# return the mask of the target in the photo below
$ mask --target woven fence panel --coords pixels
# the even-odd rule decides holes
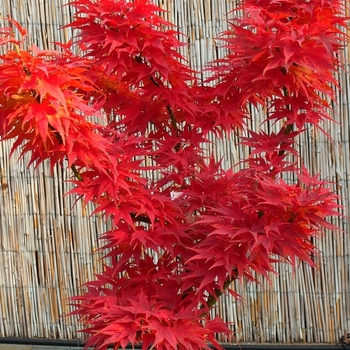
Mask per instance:
[[[18,160],[18,152],[9,158],[11,142],[1,142],[0,148],[0,337],[38,337],[68,339],[83,338],[77,331],[79,325],[73,317],[63,317],[71,311],[66,299],[81,292],[81,285],[101,270],[98,236],[109,228],[100,216],[90,216],[92,208],[84,208],[70,196],[63,196],[70,188],[67,172],[56,167],[51,174],[47,163],[36,168],[27,167],[28,157]],[[318,269],[313,269],[301,262],[294,271],[290,266],[283,264],[276,265],[277,275],[270,275],[270,281],[260,278],[260,284],[235,282],[234,289],[243,296],[244,301],[238,301],[229,296],[224,296],[220,301],[215,312],[232,324],[239,342],[336,342],[341,335],[350,331],[350,248],[347,221],[342,219],[333,220],[346,234],[328,233],[315,243],[321,253],[315,260]],[[349,207],[349,184],[350,174],[349,143],[349,100],[350,86],[348,73],[343,72],[338,76],[343,91],[338,93],[338,103],[335,107],[335,118],[338,123],[323,125],[333,140],[327,139],[320,131],[313,129],[307,130],[299,139],[298,146],[306,165],[312,173],[321,173],[322,177],[335,183],[345,209]],[[183,49],[192,66],[197,69],[207,62],[223,55],[223,50],[216,39],[218,33],[226,28],[226,14],[237,5],[234,0],[156,0],[155,2],[168,11],[164,16],[170,21],[177,24],[191,45]],[[0,0],[0,17],[9,15],[27,28],[30,34],[29,40],[44,49],[52,48],[54,41],[67,41],[71,36],[70,30],[58,30],[63,25],[70,21],[72,15],[70,6],[63,6],[67,0]],[[214,141],[213,150],[217,157],[223,157],[224,167],[231,167],[246,156],[245,150],[238,146],[236,138],[232,137]],[[252,110],[252,124],[256,129],[260,127],[261,112]],[[344,50],[344,59],[348,62],[349,54],[347,46]]]

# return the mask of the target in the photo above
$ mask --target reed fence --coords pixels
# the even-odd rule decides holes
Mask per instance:
[[[70,311],[66,298],[80,293],[82,283],[93,278],[101,269],[98,236],[109,227],[99,215],[90,216],[92,207],[83,208],[79,202],[74,206],[74,198],[62,195],[70,190],[67,172],[56,167],[51,175],[48,164],[44,164],[35,169],[28,167],[28,157],[18,161],[18,152],[9,159],[11,142],[1,142],[0,150],[0,337],[38,337],[68,339],[82,338],[77,320],[72,317],[62,317]],[[333,219],[346,234],[328,233],[315,243],[322,254],[316,258],[317,270],[302,263],[293,271],[290,266],[283,264],[275,265],[279,275],[270,275],[271,283],[264,279],[258,284],[235,282],[234,289],[243,296],[244,301],[238,301],[229,296],[223,297],[215,311],[226,320],[232,322],[239,342],[317,342],[333,343],[350,330],[350,244],[348,224],[345,219]],[[298,145],[307,167],[314,173],[321,173],[322,177],[335,182],[344,208],[349,208],[349,188],[350,172],[349,149],[349,112],[350,85],[348,72],[341,72],[338,77],[343,91],[339,93],[334,117],[339,123],[323,125],[334,141],[329,140],[317,130],[311,128],[300,137]],[[226,27],[226,14],[236,6],[236,0],[158,0],[154,1],[168,11],[164,16],[179,27],[180,31],[187,35],[190,45],[189,49],[184,49],[193,67],[197,68],[224,54],[214,38]],[[28,28],[30,40],[45,49],[52,47],[54,41],[67,41],[71,36],[69,29],[59,30],[62,25],[69,22],[72,15],[70,6],[63,6],[68,0],[0,0],[0,17],[10,16]],[[218,157],[224,157],[224,165],[231,168],[246,152],[232,138],[215,142],[213,149]],[[258,127],[261,119],[258,111],[253,111],[252,123]],[[349,50],[345,46],[344,55],[348,68]]]

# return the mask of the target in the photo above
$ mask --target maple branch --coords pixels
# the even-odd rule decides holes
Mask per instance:
[[[288,124],[285,129],[285,135],[286,135],[290,134],[293,130],[294,126],[294,124]],[[278,153],[279,156],[283,156],[285,154],[285,150],[281,149]],[[284,142],[283,141],[280,145],[282,146],[286,143]]]
[[[224,282],[222,290],[218,289],[215,289],[215,294],[209,294],[206,305],[202,305],[202,308],[207,307],[212,308],[225,291],[229,287],[232,282],[238,278],[238,274],[236,268],[233,269],[234,273],[233,275],[227,277]]]
[[[130,213],[131,218],[135,221],[139,221],[149,225],[152,223],[148,216],[144,214],[142,214]]]
[[[57,130],[50,124],[48,124],[48,127],[50,131],[52,131],[59,143],[60,144],[64,143],[63,142],[63,140],[61,136]],[[77,169],[73,163],[70,168],[73,172],[74,176],[80,181],[82,181],[83,180],[81,175]]]
[[[166,108],[171,120],[171,124],[175,130],[178,130],[178,128],[175,116],[171,107],[172,106],[166,105]],[[155,80],[153,76],[150,76],[150,80],[158,87],[160,87],[160,84]]]
[[[288,124],[285,129],[285,135],[286,135],[290,134],[293,130],[294,128],[294,124],[292,123],[293,124]],[[286,97],[288,97],[289,93],[288,94],[288,89],[284,86],[282,87],[283,93],[283,95]],[[283,156],[285,154],[285,150],[280,150],[278,154],[279,156]],[[288,105],[287,108],[289,110],[291,110],[291,105]],[[285,145],[283,144],[285,143],[281,143],[281,146]]]
[[[172,127],[173,125],[174,130],[178,130],[178,128],[175,116],[172,109],[170,105],[166,105],[166,108],[169,115],[170,117]],[[147,63],[147,62],[141,55],[137,55],[134,57],[136,61],[143,64]],[[152,76],[149,76],[150,81],[156,86],[159,88],[161,87],[161,86],[157,80]]]
[[[78,170],[76,168],[74,164],[71,165],[71,170],[72,170],[76,178],[80,181],[82,181],[82,177]]]
[[[293,130],[293,125],[295,124],[288,124],[286,127],[285,133],[286,135],[290,134]]]
[[[225,280],[222,290],[220,289],[215,289],[213,294],[209,294],[206,305],[202,305],[202,308],[208,307],[211,308],[213,307],[224,292],[230,285],[234,280],[238,278],[238,275],[237,270],[234,269],[235,273],[233,276],[228,276]],[[285,133],[286,135],[290,134],[293,130],[294,129],[294,125],[293,123],[285,126]],[[279,156],[283,156],[285,154],[285,150],[281,149],[278,154]],[[284,96],[288,96],[288,91],[284,86],[283,89]],[[265,213],[263,212],[258,212],[258,218],[262,217]],[[291,106],[288,106],[288,109],[291,109]],[[282,147],[284,143],[281,143]]]
[[[168,104],[166,107],[171,120],[171,123],[174,129],[177,130],[178,130],[178,128],[175,116],[172,109]]]
[[[227,277],[225,281],[223,286],[223,290],[217,289],[215,289],[215,295],[211,294],[208,297],[207,301],[207,305],[209,308],[213,307],[218,300],[224,292],[229,286],[238,276],[233,276],[235,277]]]

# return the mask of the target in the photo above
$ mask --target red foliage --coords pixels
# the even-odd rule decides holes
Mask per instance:
[[[15,46],[0,57],[0,123],[2,139],[16,138],[14,148],[22,147],[22,154],[30,152],[34,164],[49,159],[52,167],[66,159],[75,176],[73,193],[94,204],[97,210],[113,220],[113,228],[104,234],[106,255],[110,262],[96,279],[87,283],[86,294],[73,298],[75,312],[85,324],[84,331],[90,336],[86,345],[105,350],[110,344],[117,348],[142,342],[143,349],[208,349],[207,341],[220,348],[215,339],[216,334],[232,335],[222,320],[210,318],[209,313],[219,296],[227,290],[238,297],[228,286],[233,280],[245,276],[253,280],[255,273],[267,275],[277,257],[294,265],[297,258],[312,264],[311,255],[314,251],[311,238],[320,235],[325,228],[336,229],[326,221],[329,216],[338,215],[337,196],[331,191],[331,186],[297,165],[299,156],[294,147],[294,140],[310,124],[320,128],[319,122],[330,117],[330,103],[335,97],[334,86],[338,85],[333,73],[340,67],[339,55],[343,38],[340,28],[346,24],[340,1],[308,0],[246,1],[242,4],[243,18],[231,20],[229,30],[223,33],[223,42],[229,54],[208,66],[211,76],[204,85],[200,84],[197,73],[190,69],[178,50],[183,44],[177,39],[178,33],[158,14],[163,11],[148,0],[77,0],[70,3],[76,10],[71,27],[79,31],[75,43],[83,54],[75,57],[70,43],[61,45],[61,51],[42,51],[33,46],[28,52],[21,48],[22,42],[14,38],[11,27],[1,30],[0,46]],[[240,141],[251,151],[241,171],[224,170],[220,162],[206,154],[207,132],[221,134],[244,128],[249,132]],[[269,133],[248,129],[249,103],[266,110],[265,123],[283,121],[280,131]],[[27,33],[17,22],[9,20],[23,37]],[[295,183],[282,180],[286,173],[297,178]]]
[[[42,51],[34,47],[29,51],[18,49],[14,51],[10,50],[5,54],[1,56],[0,86],[0,135],[4,135],[4,139],[17,138],[13,148],[21,146],[23,154],[31,151],[32,157],[31,162],[39,163],[49,158],[52,166],[66,158],[71,166],[77,159],[86,166],[97,165],[102,157],[104,157],[109,144],[100,133],[100,127],[96,124],[88,121],[89,116],[96,115],[96,109],[89,104],[88,94],[96,89],[93,84],[85,75],[88,68],[83,60],[76,60],[75,57],[51,51]]]
[[[337,81],[333,74],[335,68],[340,67],[339,55],[335,54],[341,49],[343,35],[341,28],[345,26],[346,19],[342,14],[344,10],[340,1],[332,1],[314,0],[310,1],[300,0],[291,2],[286,0],[268,1],[249,0],[242,3],[242,8],[244,12],[243,18],[231,22],[229,30],[222,34],[225,45],[230,51],[227,56],[217,61],[210,69],[216,73],[213,78],[218,78],[220,82],[216,87],[215,92],[217,96],[215,104],[222,109],[229,109],[232,105],[232,100],[237,101],[244,106],[247,102],[265,105],[267,99],[272,99],[267,107],[271,110],[268,120],[274,120],[287,119],[287,124],[294,124],[301,130],[307,122],[318,126],[320,120],[329,117],[327,110],[330,106],[324,96],[334,99],[334,86],[338,85]]]

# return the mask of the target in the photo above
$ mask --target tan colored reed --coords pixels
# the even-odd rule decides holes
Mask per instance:
[[[61,318],[71,311],[66,299],[80,292],[82,283],[93,278],[101,269],[98,236],[109,228],[100,216],[89,217],[92,207],[83,209],[80,203],[74,206],[74,198],[61,196],[71,188],[67,182],[68,174],[56,168],[51,175],[47,163],[37,169],[27,168],[28,156],[17,162],[18,152],[9,160],[11,142],[2,142],[0,148],[0,336],[39,337],[69,339],[83,337],[77,331],[79,326],[73,317]],[[322,254],[316,258],[317,270],[302,263],[293,271],[291,267],[283,264],[275,266],[279,275],[270,275],[270,282],[259,276],[260,284],[253,284],[245,281],[233,283],[233,288],[243,296],[244,302],[233,299],[231,295],[224,296],[214,311],[231,323],[239,342],[316,342],[334,343],[345,333],[350,332],[349,235],[327,233],[315,243]],[[333,143],[317,130],[310,129],[299,138],[298,145],[306,165],[314,173],[320,172],[324,178],[335,182],[342,198],[341,203],[346,209],[349,205],[349,186],[350,172],[349,149],[349,74],[342,72],[339,77],[343,91],[339,95],[334,118],[339,122],[323,126],[333,139]],[[195,69],[224,54],[216,39],[218,33],[226,28],[226,13],[236,7],[234,0],[156,0],[169,13],[163,14],[168,20],[177,24],[182,32],[189,38],[191,46],[182,50]],[[0,0],[0,16],[8,14],[28,28],[31,41],[46,49],[52,47],[52,41],[67,41],[72,36],[68,29],[58,30],[60,26],[69,22],[72,10],[65,5],[66,0]],[[224,167],[231,167],[240,159],[245,157],[247,151],[238,146],[236,135],[215,143],[212,148],[217,157],[224,157]],[[262,111],[252,110],[252,126],[259,128]],[[333,219],[342,230],[349,232],[347,220]],[[345,47],[345,60],[349,61],[349,50]]]

